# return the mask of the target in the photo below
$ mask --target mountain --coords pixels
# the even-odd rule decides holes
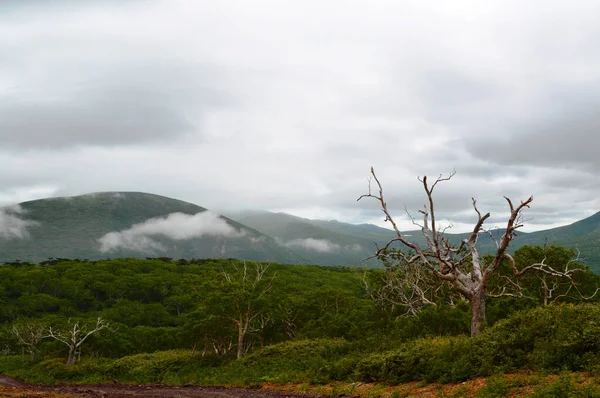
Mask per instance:
[[[581,260],[596,272],[600,273],[600,211],[591,216],[566,226],[519,235],[514,242],[520,246],[525,245],[536,245],[553,244],[575,249],[579,250]]]
[[[375,247],[374,242],[382,246],[395,236],[393,231],[370,224],[355,225],[336,221],[311,220],[293,216],[283,213],[254,212],[242,214],[236,219],[247,225],[275,238],[293,248],[309,261],[324,264],[332,264],[343,263],[349,265],[358,263],[363,259],[373,254]],[[529,233],[519,232],[517,238],[511,243],[510,252],[524,245],[545,245],[553,244],[577,249],[581,252],[580,259],[594,271],[600,272],[600,211],[595,215],[566,226]],[[492,253],[495,249],[495,244],[492,238],[483,234],[479,239],[479,246],[482,253]],[[423,246],[425,241],[420,231],[405,231],[412,241]],[[308,238],[319,239],[322,245],[293,245]],[[469,236],[465,234],[448,234],[449,239],[456,244]],[[505,230],[499,229],[492,231],[493,237],[498,241]],[[356,248],[355,253],[347,249],[352,247]],[[329,252],[322,252],[326,248],[330,248]]]
[[[82,258],[92,259],[126,257],[150,257],[165,256],[175,258],[195,258],[218,257],[290,263],[306,263],[305,259],[266,235],[228,218],[218,216],[197,205],[157,195],[135,192],[105,192],[72,197],[53,198],[25,202],[16,207],[4,208],[0,215],[0,227],[3,221],[13,233],[0,234],[0,262],[19,260],[37,262],[52,258]],[[28,235],[19,239],[19,226],[23,227],[23,222],[27,222]]]
[[[262,211],[242,212],[231,218],[216,215],[197,205],[157,195],[135,192],[107,192],[71,197],[45,199],[21,203],[19,207],[0,208],[0,262],[20,260],[37,262],[52,258],[84,258],[91,259],[129,257],[205,258],[209,257],[234,258],[285,263],[307,263],[324,265],[377,266],[377,260],[362,261],[374,253],[377,244],[382,246],[395,236],[392,230],[369,224],[357,225],[330,220],[311,220],[286,214]],[[520,232],[509,248],[512,252],[524,244],[533,245],[553,244],[580,249],[582,260],[595,271],[600,272],[600,213],[566,226],[529,233]],[[492,253],[495,247],[492,239],[484,234],[479,241],[481,253]],[[424,246],[425,242],[420,231],[406,231],[412,241]],[[452,241],[457,243],[469,234],[447,234]],[[497,230],[492,233],[499,239],[503,230]]]
[[[387,241],[393,237],[392,231],[374,226],[362,226],[330,221],[310,220],[283,213],[259,212],[243,213],[236,217],[238,221],[276,239],[280,244],[297,252],[312,263],[326,265],[346,265],[350,266],[375,264],[374,260],[365,264],[362,260],[372,255],[375,249],[375,242]]]

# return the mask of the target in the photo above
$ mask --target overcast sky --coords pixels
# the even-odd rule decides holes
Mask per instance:
[[[454,221],[456,233],[475,220],[469,198],[477,197],[481,210],[492,212],[492,224],[501,222],[508,212],[503,194],[517,201],[535,195],[527,215],[526,230],[536,230],[572,222],[600,211],[600,1],[492,1],[310,0],[66,1],[3,0],[0,9],[0,206],[45,197],[104,191],[145,191],[188,201],[227,215],[241,209],[283,211],[304,217],[383,224],[376,202],[355,199],[366,191],[370,165],[374,166],[383,184],[389,207],[408,228],[403,206],[416,212],[424,202],[423,191],[415,177],[456,171],[456,176],[437,190],[439,217]]]

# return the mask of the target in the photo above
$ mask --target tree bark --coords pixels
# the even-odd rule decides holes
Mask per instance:
[[[68,359],[67,360],[66,365],[74,365],[76,361],[76,350],[74,346],[70,346],[69,349]]]
[[[486,317],[485,308],[485,289],[478,289],[473,295],[470,300],[471,312],[471,336],[478,335],[482,330],[485,324]]]
[[[240,325],[238,329],[238,335],[237,354],[237,359],[241,359],[244,353],[243,347],[244,349],[244,332],[242,326]]]

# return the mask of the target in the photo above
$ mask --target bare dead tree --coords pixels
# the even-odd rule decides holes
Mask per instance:
[[[229,297],[230,307],[225,317],[233,323],[236,327],[238,332],[237,349],[237,359],[241,358],[251,347],[250,343],[246,342],[246,336],[251,332],[260,330],[260,323],[266,326],[265,322],[270,317],[266,317],[265,309],[262,304],[263,297],[273,288],[276,276],[276,273],[268,274],[269,265],[257,264],[250,268],[245,261],[240,265],[234,264],[232,273],[222,270],[223,277],[226,282],[226,295]]]
[[[585,272],[580,263],[580,251],[576,251],[577,255],[558,266],[549,264],[548,255],[546,255],[548,247],[544,247],[544,257],[540,262],[536,262],[519,269],[516,264],[515,260],[509,256],[508,263],[515,277],[521,277],[528,273],[535,272],[535,276],[540,282],[541,291],[544,305],[552,304],[565,297],[576,298],[586,300],[590,300],[596,296],[600,290],[597,286],[593,293],[586,295],[580,290],[580,285],[575,279],[577,275]],[[523,287],[518,285],[519,292],[523,291]]]
[[[210,345],[217,356],[223,356],[230,352],[235,346],[234,341],[227,336],[222,336],[218,337],[206,337],[207,341],[205,343],[205,348],[207,344],[211,344]],[[202,356],[204,356],[206,349],[205,349]]]
[[[44,336],[45,325],[38,321],[34,320],[26,320],[17,324],[13,324],[12,329],[12,334],[16,337],[18,342],[30,356],[34,361],[39,350],[38,348]]]
[[[297,333],[297,328],[296,321],[299,315],[299,312],[290,306],[285,304],[279,304],[278,307],[281,321],[283,326],[283,330],[286,336],[291,339],[296,337]]]
[[[425,268],[415,263],[410,264],[403,262],[392,264],[385,262],[386,271],[381,274],[377,274],[378,278],[374,281],[369,277],[371,272],[365,271],[357,275],[369,297],[374,301],[379,308],[392,314],[396,314],[400,311],[400,316],[413,316],[418,314],[424,307],[429,306],[437,307],[442,300],[446,300],[451,306],[460,298],[457,293],[444,288],[444,284]]]
[[[476,200],[472,198],[472,205],[477,217],[475,224],[468,237],[457,244],[453,244],[445,233],[447,228],[440,228],[436,216],[433,192],[438,184],[449,180],[455,175],[454,171],[446,177],[440,176],[431,184],[426,176],[419,179],[426,193],[426,205],[419,212],[423,218],[421,224],[413,218],[413,223],[419,226],[426,242],[422,247],[400,231],[387,206],[384,196],[382,186],[372,167],[368,193],[358,197],[359,201],[364,198],[372,198],[378,202],[385,216],[385,221],[391,224],[396,236],[382,247],[377,247],[376,253],[371,257],[400,264],[404,267],[397,274],[404,289],[399,296],[404,295],[403,305],[410,301],[409,312],[418,310],[419,305],[432,305],[420,282],[424,277],[433,278],[449,285],[469,302],[471,310],[471,335],[476,335],[480,333],[485,322],[485,304],[491,279],[496,276],[501,265],[507,261],[514,271],[512,278],[507,278],[505,289],[496,292],[496,297],[518,295],[519,288],[518,277],[528,272],[536,271],[571,280],[572,273],[568,271],[560,271],[548,266],[544,262],[532,264],[520,270],[516,268],[514,260],[507,250],[510,243],[516,236],[515,232],[522,226],[522,213],[533,200],[532,196],[515,205],[508,197],[504,197],[510,209],[510,214],[503,234],[500,239],[495,241],[496,249],[490,261],[483,261],[477,246],[477,241],[480,235],[488,233],[483,227],[486,220],[490,217],[490,213],[482,214],[478,208]],[[374,179],[378,191],[372,192],[371,183]],[[400,246],[400,251],[394,248]]]
[[[75,322],[70,329],[63,331],[58,330],[52,327],[47,328],[47,333],[43,338],[52,338],[66,345],[69,349],[68,358],[66,364],[69,365],[73,365],[80,355],[82,344],[92,335],[99,332],[104,329],[108,328],[110,324],[100,317],[98,317],[95,325],[91,329],[85,324],[81,325],[80,322]]]

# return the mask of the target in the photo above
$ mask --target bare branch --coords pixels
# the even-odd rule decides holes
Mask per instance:
[[[70,330],[64,332],[51,327],[47,328],[47,334],[42,337],[45,338],[52,338],[66,345],[69,349],[69,355],[67,361],[67,365],[71,365],[75,363],[77,356],[80,352],[80,348],[84,341],[86,340],[92,335],[100,331],[109,327],[110,323],[105,321],[102,317],[98,317],[94,328],[86,332],[87,325],[81,326],[79,322],[75,322]]]

